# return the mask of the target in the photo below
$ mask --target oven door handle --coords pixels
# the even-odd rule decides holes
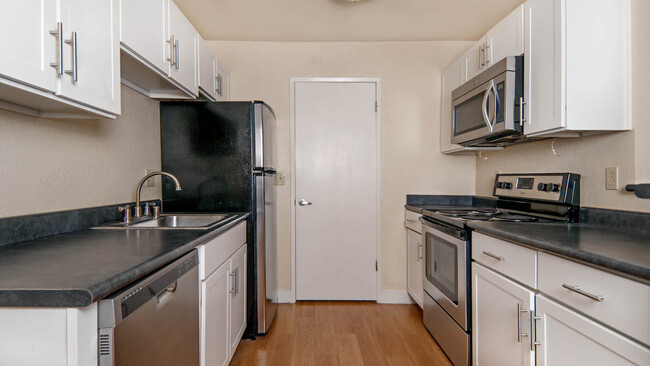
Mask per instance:
[[[423,217],[419,217],[422,224],[428,227],[439,231],[461,240],[464,241],[466,240],[466,231],[462,229],[453,228],[435,223],[428,220]]]

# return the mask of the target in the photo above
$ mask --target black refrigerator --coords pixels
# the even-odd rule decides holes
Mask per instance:
[[[277,310],[276,229],[275,156],[275,116],[271,107],[262,102],[209,102],[189,101],[185,102],[164,102],[160,103],[162,170],[174,174],[182,184],[183,191],[176,191],[174,185],[163,179],[162,193],[163,211],[168,212],[249,212],[247,239],[248,246],[247,265],[247,328],[245,334],[248,338],[267,333]]]

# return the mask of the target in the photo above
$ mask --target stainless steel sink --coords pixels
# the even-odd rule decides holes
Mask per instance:
[[[155,229],[159,230],[164,229],[174,229],[205,230],[213,228],[218,225],[230,221],[235,218],[238,214],[165,214],[156,219],[146,219],[126,224],[122,222],[108,224],[95,228],[98,229]]]

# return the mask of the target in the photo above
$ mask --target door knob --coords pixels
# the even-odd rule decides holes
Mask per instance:
[[[301,200],[297,203],[301,206],[312,205],[312,202],[304,200],[305,199],[299,199]]]

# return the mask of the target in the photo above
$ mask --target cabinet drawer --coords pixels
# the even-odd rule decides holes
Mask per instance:
[[[544,253],[539,253],[539,289],[546,294],[605,324],[646,344],[650,344],[650,313],[647,308],[650,303],[650,286],[603,271],[558,257]],[[598,301],[589,297],[589,295],[601,296],[603,301]],[[582,291],[583,295],[562,285],[570,286],[577,290]]]
[[[244,221],[204,244],[198,246],[199,256],[199,278],[202,280],[206,278],[224,262],[235,253],[237,249],[246,243],[246,222]]]
[[[405,226],[410,229],[420,233],[422,232],[422,225],[420,221],[421,214],[409,210],[405,210]]]
[[[533,250],[489,236],[475,232],[472,232],[472,259],[484,265],[516,280],[532,288],[536,288],[537,260],[537,252]]]

